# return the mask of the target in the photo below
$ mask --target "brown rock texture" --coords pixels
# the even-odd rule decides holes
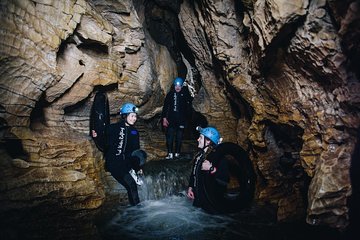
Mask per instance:
[[[259,203],[270,203],[276,205],[278,221],[306,218],[309,224],[328,226],[343,230],[349,223],[347,201],[352,191],[349,174],[352,152],[356,144],[356,136],[360,123],[359,43],[360,31],[359,2],[354,0],[305,0],[293,1],[279,0],[243,1],[226,0],[170,1],[151,1],[71,0],[57,1],[3,0],[0,4],[0,119],[1,128],[0,214],[47,205],[68,210],[95,210],[103,204],[109,191],[109,181],[104,169],[104,160],[89,136],[89,115],[94,93],[100,88],[106,90],[109,98],[112,121],[116,121],[120,104],[129,100],[140,107],[139,127],[143,148],[148,151],[150,161],[164,156],[164,137],[157,123],[165,95],[171,86],[173,78],[179,75],[185,78],[194,95],[193,112],[207,119],[208,123],[217,127],[226,141],[238,143],[248,151],[258,176],[256,198]]]
[[[359,18],[353,14],[359,10],[358,2],[348,0],[341,13],[336,7],[341,3],[334,1],[248,1],[237,4],[232,1],[198,1],[192,4],[183,3],[179,18],[186,39],[193,51],[202,74],[208,69],[226,94],[227,98],[217,98],[218,94],[214,94],[210,99],[201,99],[200,102],[217,101],[217,109],[228,110],[220,99],[236,104],[240,112],[236,129],[238,142],[251,149],[253,162],[259,173],[258,200],[274,202],[278,207],[278,220],[287,220],[304,214],[305,201],[308,201],[307,212],[307,221],[311,224],[323,224],[338,228],[344,228],[348,219],[347,199],[351,193],[349,173],[351,154],[356,142],[356,130],[359,126],[359,83],[357,70],[351,66],[358,53],[353,52],[351,60],[346,45],[354,51],[359,42],[353,38],[345,45],[342,29],[359,26]],[[214,63],[220,64],[219,68],[223,71],[219,78],[214,70]],[[216,123],[227,128],[235,125]],[[358,35],[359,31],[345,34]],[[232,119],[223,114],[225,120]],[[204,48],[204,38],[208,44]],[[208,83],[211,77],[205,77]],[[338,22],[332,21],[335,16]]]

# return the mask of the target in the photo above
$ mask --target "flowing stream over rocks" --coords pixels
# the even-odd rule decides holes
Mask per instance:
[[[338,234],[334,235],[332,231],[312,228],[303,223],[280,224],[276,221],[276,210],[273,206],[252,204],[252,206],[237,213],[216,215],[209,214],[201,209],[192,206],[192,202],[186,197],[186,190],[191,167],[191,161],[177,160],[179,161],[154,161],[147,164],[144,169],[146,175],[144,179],[145,184],[138,189],[142,202],[136,206],[114,206],[105,210],[97,220],[97,225],[100,237],[107,240],[118,239],[126,240],[131,239],[147,239],[151,240],[166,239],[196,239],[200,240],[211,239],[245,239],[302,239],[310,237],[328,237],[328,239],[340,239]]]
[[[276,217],[276,206],[269,204],[260,204],[255,201],[251,206],[236,213],[216,215],[209,214],[201,209],[192,206],[192,202],[186,197],[186,190],[192,162],[188,159],[168,161],[164,160],[147,162],[144,168],[144,184],[138,188],[141,202],[138,206],[129,206],[126,200],[126,190],[118,183],[110,184],[105,204],[95,211],[81,210],[74,211],[48,206],[43,206],[1,217],[1,224],[0,239],[12,240],[23,239],[45,239],[110,240],[115,239],[128,240],[132,239],[155,240],[169,239],[178,240],[203,240],[207,239],[216,240],[240,239],[245,240],[264,240],[275,239],[279,240],[328,239],[339,240],[348,239],[335,230],[327,227],[312,226],[298,221],[283,223],[279,222]]]

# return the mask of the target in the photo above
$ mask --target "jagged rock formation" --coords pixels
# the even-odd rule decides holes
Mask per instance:
[[[356,143],[356,132],[360,124],[359,71],[357,64],[359,57],[359,2],[355,0],[286,1],[282,0],[246,1],[214,1],[206,0],[188,1],[94,0],[34,1],[0,1],[0,97],[1,149],[0,212],[10,213],[16,210],[41,206],[47,204],[71,210],[95,209],[104,203],[106,181],[101,154],[88,136],[89,113],[94,93],[99,88],[105,89],[109,96],[111,113],[115,116],[122,101],[131,101],[140,106],[142,145],[149,153],[151,159],[159,158],[165,151],[159,140],[163,136],[157,124],[163,100],[175,76],[184,76],[195,93],[193,125],[198,121],[197,116],[205,117],[209,123],[217,126],[225,139],[239,144],[248,150],[258,174],[257,201],[274,203],[278,208],[278,219],[284,221],[306,217],[309,224],[321,224],[343,229],[348,225],[348,209],[346,202],[352,191],[349,174],[352,152]]]

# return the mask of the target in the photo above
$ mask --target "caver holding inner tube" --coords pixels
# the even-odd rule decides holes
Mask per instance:
[[[214,150],[221,141],[220,135],[217,129],[213,127],[207,127],[205,128],[197,127],[197,129],[200,133],[198,140],[198,145],[199,151],[195,156],[193,161],[194,161],[189,181],[189,185],[187,193],[188,197],[193,200],[193,206],[200,207],[210,212],[215,212],[216,210],[211,205],[211,201],[207,198],[205,189],[204,188],[204,180],[206,176],[211,177],[213,184],[213,189],[212,191],[218,193],[213,197],[221,196],[225,193],[227,184],[229,182],[228,173],[227,175],[228,170],[226,165],[222,164],[222,162],[217,162],[217,159],[213,158],[214,154]]]
[[[199,152],[195,155],[192,169],[189,181],[189,185],[187,193],[188,197],[193,200],[193,205],[202,208],[208,212],[212,213],[235,212],[249,205],[252,200],[255,186],[255,176],[252,165],[245,151],[239,146],[233,143],[221,143],[220,135],[216,128],[211,127],[203,128],[198,127],[197,129],[200,133],[198,140],[198,144]]]
[[[124,103],[120,109],[121,120],[118,122],[110,124],[105,128],[105,142],[104,146],[105,164],[106,170],[110,172],[113,177],[121,184],[125,187],[128,193],[129,203],[132,205],[137,205],[140,201],[138,193],[137,185],[141,185],[141,180],[138,175],[142,173],[142,168],[146,160],[146,153],[142,150],[140,150],[139,132],[134,125],[137,120],[137,115],[138,109],[133,103]],[[93,128],[92,132],[92,136],[95,140],[99,135]]]

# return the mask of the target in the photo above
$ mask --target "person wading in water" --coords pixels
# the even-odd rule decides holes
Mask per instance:
[[[194,157],[194,161],[189,181],[189,186],[187,191],[187,195],[193,202],[193,206],[200,207],[209,212],[214,213],[216,212],[213,204],[221,204],[223,196],[226,191],[227,184],[229,183],[229,170],[226,161],[221,161],[214,150],[222,140],[217,129],[213,127],[207,127],[205,128],[197,127],[197,129],[200,133],[198,140],[198,146],[199,150]]]

